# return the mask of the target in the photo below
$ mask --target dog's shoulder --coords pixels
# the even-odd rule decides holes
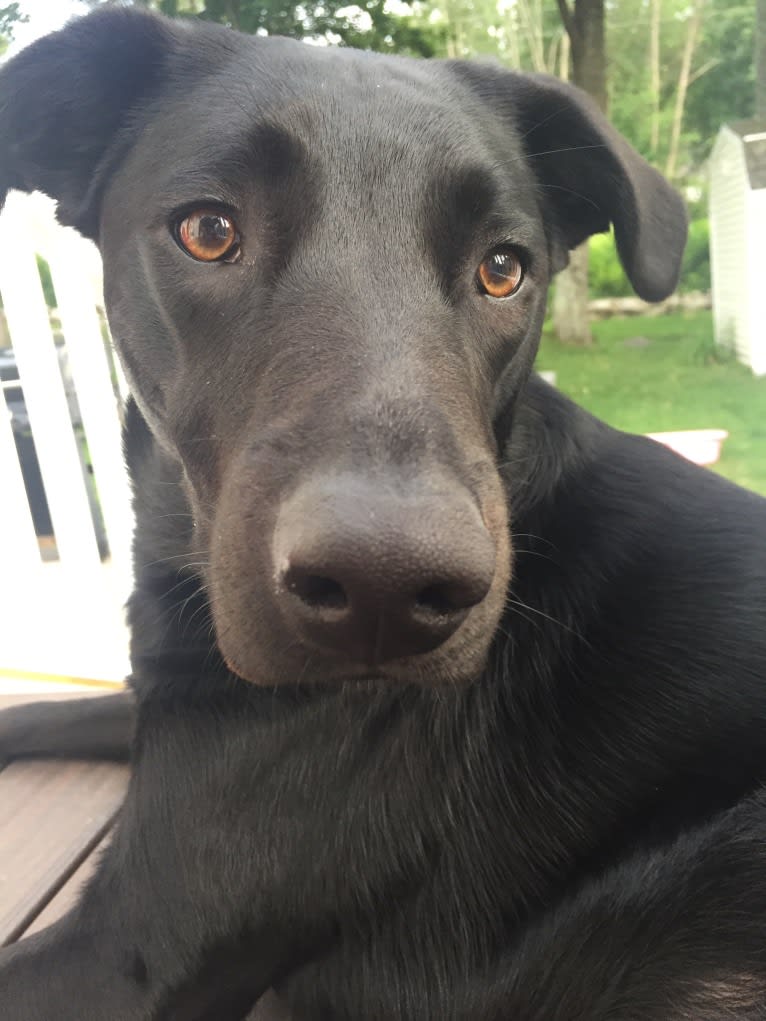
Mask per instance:
[[[719,540],[725,545],[735,536],[752,538],[755,548],[766,550],[766,498],[732,483],[712,470],[695,465],[650,438],[616,430],[589,413],[551,385],[533,376],[520,403],[504,452],[505,477],[515,508],[522,514],[538,515],[565,505],[568,515],[587,514],[596,526],[600,514],[620,519],[620,540],[624,542],[634,527],[642,534],[651,531],[687,532],[698,524],[705,528],[709,546]]]
[[[540,381],[531,382],[509,441],[505,468],[517,555],[516,585],[527,601],[542,599],[561,616],[565,614],[582,630],[593,629],[604,646],[631,646],[637,661],[678,662],[681,647],[690,671],[719,678],[735,672],[745,678],[766,678],[766,620],[763,610],[763,593],[766,589],[766,499],[733,484],[711,470],[690,463],[653,440],[617,431],[591,416],[558,391]]]

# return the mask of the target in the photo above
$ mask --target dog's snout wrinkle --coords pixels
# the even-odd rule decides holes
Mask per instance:
[[[495,572],[495,546],[470,495],[459,486],[433,491],[425,488],[403,494],[365,479],[341,484],[338,479],[303,485],[282,508],[277,525],[274,549],[278,596],[284,616],[305,640],[347,659],[377,665],[386,661],[430,652],[445,642],[489,592]]]

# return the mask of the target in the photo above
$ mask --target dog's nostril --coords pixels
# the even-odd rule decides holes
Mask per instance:
[[[348,604],[348,597],[341,584],[333,579],[319,575],[292,570],[287,572],[285,579],[285,584],[288,590],[301,599],[304,603],[313,608],[338,610],[346,608]]]
[[[470,587],[454,583],[443,582],[430,585],[420,591],[416,597],[415,604],[417,609],[431,615],[444,616],[466,610],[480,602],[486,593],[473,591]]]
[[[454,607],[445,586],[441,585],[430,585],[417,594],[416,601],[416,607],[420,610],[439,615],[445,615],[452,611]]]

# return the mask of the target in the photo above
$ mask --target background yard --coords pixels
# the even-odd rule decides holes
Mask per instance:
[[[756,380],[750,371],[713,347],[712,315],[707,312],[684,315],[614,318],[593,324],[594,344],[588,348],[563,346],[546,330],[536,367],[556,371],[558,387],[597,416],[620,429],[638,433],[706,428],[724,428],[731,434],[724,444],[722,459],[713,469],[742,485],[766,495],[766,378]]]

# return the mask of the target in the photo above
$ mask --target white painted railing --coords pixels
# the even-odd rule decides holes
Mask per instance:
[[[117,680],[127,671],[126,635],[122,607],[130,589],[130,544],[133,523],[120,437],[121,383],[98,309],[100,302],[100,261],[95,247],[55,222],[52,203],[39,195],[28,197],[12,193],[0,218],[0,293],[42,480],[54,538],[36,535],[9,411],[0,397],[0,671],[29,671]],[[61,369],[62,349],[56,345],[36,263],[38,253],[50,266],[64,341],[64,350],[81,422],[73,426],[71,394],[67,394]],[[93,474],[82,470],[86,448]]]

